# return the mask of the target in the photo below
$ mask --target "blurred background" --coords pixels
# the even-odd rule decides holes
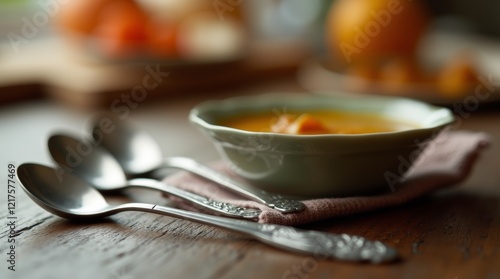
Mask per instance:
[[[139,99],[147,93],[147,101],[181,97],[187,94],[206,94],[281,78],[294,79],[305,91],[320,92],[346,91],[356,93],[402,95],[440,104],[450,105],[473,94],[480,84],[491,92],[496,85],[494,77],[498,70],[500,23],[496,13],[500,2],[485,0],[472,2],[464,0],[423,1],[393,0],[169,0],[0,0],[0,105],[26,99],[47,97],[72,107],[91,109],[108,106],[125,93],[135,93]],[[489,94],[486,101],[497,101],[499,94]]]

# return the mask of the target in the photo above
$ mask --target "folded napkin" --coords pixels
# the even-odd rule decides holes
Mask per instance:
[[[403,178],[398,183],[394,185],[389,193],[373,196],[363,196],[336,198],[327,198],[303,200],[307,208],[302,212],[284,214],[228,191],[214,183],[187,172],[180,172],[168,177],[164,181],[171,185],[208,197],[240,206],[258,208],[262,211],[258,219],[258,223],[270,223],[288,225],[298,225],[339,216],[348,215],[401,204],[444,188],[456,185],[468,176],[481,150],[488,145],[490,141],[488,135],[480,133],[456,131],[443,133],[430,143]],[[222,162],[216,162],[211,167],[230,176],[234,179],[240,179]],[[181,207],[192,209],[187,204],[180,202]]]

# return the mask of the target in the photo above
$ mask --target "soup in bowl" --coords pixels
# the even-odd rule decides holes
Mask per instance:
[[[361,134],[390,132],[414,129],[419,127],[417,123],[405,122],[371,113],[348,112],[344,111],[336,111],[321,109],[322,110],[296,111],[288,111],[280,113],[273,112],[253,113],[232,116],[217,123],[222,126],[254,132],[260,132],[279,133],[295,135],[347,134]]]
[[[435,137],[454,120],[452,112],[447,109],[404,98],[382,97],[354,95],[266,94],[256,96],[236,97],[223,100],[207,101],[193,108],[190,114],[190,120],[210,138],[221,155],[233,171],[254,187],[279,194],[300,198],[311,198],[340,196],[367,195],[390,191],[393,187],[396,179],[403,177],[410,166],[429,141]]]

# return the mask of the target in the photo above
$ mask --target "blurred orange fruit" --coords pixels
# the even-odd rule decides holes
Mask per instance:
[[[56,20],[56,24],[65,36],[78,47],[88,48],[90,42],[96,42],[97,52],[115,58],[145,57],[178,58],[224,58],[243,49],[245,33],[239,7],[233,7],[230,14],[222,20],[213,10],[213,2],[206,0],[77,0],[69,0],[61,8]]]
[[[413,84],[420,82],[423,82],[423,75],[417,63],[413,59],[409,58],[395,58],[387,60],[381,67],[379,74],[379,78],[384,90],[395,93],[403,91]]]
[[[177,41],[178,41],[178,29],[177,25],[173,23],[163,22],[154,22],[154,21],[149,24],[149,36],[148,49],[151,54],[162,58],[175,57],[178,55]]]
[[[63,32],[75,35],[83,35],[83,36],[91,34],[100,19],[100,12],[104,6],[117,0],[67,0],[63,5],[55,18],[55,22],[57,25]]]
[[[349,75],[361,78],[367,80],[377,80],[379,77],[379,73],[380,69],[378,64],[371,61],[368,61],[364,63],[354,63],[346,67],[345,72],[348,76]]]
[[[441,68],[437,74],[437,88],[439,93],[446,97],[455,98],[471,93],[473,89],[479,82],[479,74],[474,63],[474,60],[467,54],[460,53],[454,57]]]
[[[134,1],[121,1],[111,2],[103,8],[100,13],[100,20],[96,28],[95,33],[98,40],[101,51],[108,55],[115,57],[119,57],[134,54],[141,50],[146,44],[148,40],[148,17],[142,9]]]
[[[427,9],[423,2],[416,0],[411,1],[403,0],[337,0],[331,5],[325,28],[329,52],[340,61],[349,63],[396,56],[410,56],[414,54],[421,36],[425,31],[430,19]]]

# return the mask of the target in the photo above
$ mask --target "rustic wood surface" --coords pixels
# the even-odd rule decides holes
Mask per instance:
[[[463,117],[459,128],[489,132],[492,136],[493,144],[481,157],[469,179],[460,186],[402,206],[310,224],[303,228],[330,232],[356,234],[383,241],[397,248],[402,256],[401,260],[393,264],[377,265],[318,260],[312,257],[284,252],[231,232],[168,217],[136,212],[121,213],[97,223],[78,223],[65,220],[47,213],[31,201],[16,182],[15,205],[14,215],[9,215],[7,200],[8,180],[8,162],[17,165],[27,161],[52,164],[45,146],[48,134],[56,129],[83,133],[89,115],[45,100],[36,100],[2,107],[0,111],[0,221],[0,278],[66,278],[79,279],[99,278],[122,279],[145,278],[403,278],[438,278],[449,279],[476,278],[500,279],[500,128],[500,112],[497,106],[482,104],[467,117]],[[139,124],[159,140],[164,154],[192,156],[202,161],[217,159],[217,154],[206,139],[186,120],[190,108],[201,100],[201,96],[153,103],[140,103],[136,109],[131,109],[130,120]],[[234,92],[222,93],[214,98],[254,92],[281,91],[301,91],[293,81],[277,81]],[[10,234],[7,216],[15,216],[15,271],[9,270]],[[165,203],[157,193],[135,191],[129,193],[129,199]]]

